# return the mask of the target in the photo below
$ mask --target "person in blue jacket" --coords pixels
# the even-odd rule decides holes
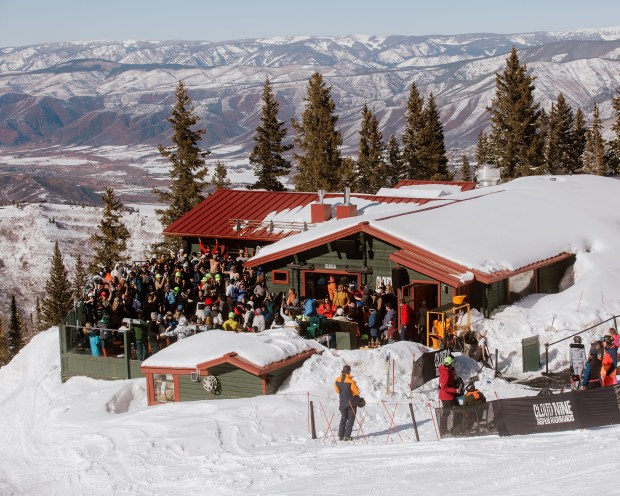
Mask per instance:
[[[317,314],[317,303],[316,299],[309,297],[308,297],[305,302],[304,307],[304,316],[307,317],[313,316]]]
[[[590,352],[590,356],[586,364],[582,380],[582,388],[585,389],[601,388],[601,374],[602,362],[597,348],[593,348]]]
[[[90,330],[88,334],[91,351],[92,356],[101,356],[101,340],[99,336],[98,332],[96,328],[90,326],[90,324],[87,324],[87,328]]]

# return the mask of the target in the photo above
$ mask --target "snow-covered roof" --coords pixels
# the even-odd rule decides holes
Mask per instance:
[[[610,237],[617,238],[620,234],[620,211],[619,207],[620,182],[616,179],[585,175],[572,176],[537,176],[522,178],[501,185],[452,194],[430,204],[404,206],[400,213],[388,215],[359,215],[353,218],[331,221],[262,249],[250,262],[258,265],[268,256],[272,259],[279,254],[339,233],[345,235],[355,229],[363,230],[366,226],[399,242],[404,249],[421,249],[469,269],[488,274],[503,270],[511,271],[565,253],[574,253],[603,246]]]
[[[302,338],[292,329],[282,328],[267,330],[261,333],[236,333],[228,331],[216,330],[200,333],[178,341],[160,351],[147,359],[142,363],[142,367],[165,368],[180,368],[189,369],[210,361],[218,359],[230,353],[236,353],[238,357],[243,359],[258,367],[265,367],[272,364],[314,349],[311,341]]]

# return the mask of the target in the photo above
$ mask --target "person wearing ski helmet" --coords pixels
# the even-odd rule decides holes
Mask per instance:
[[[462,394],[462,390],[459,387],[459,382],[462,382],[455,372],[453,367],[454,359],[452,355],[448,355],[444,360],[443,364],[439,366],[439,399],[441,400],[442,410],[439,421],[439,431],[442,436],[449,432],[448,425],[448,418],[454,414],[452,425],[450,432],[456,431],[459,423],[457,420],[463,420],[456,418],[456,413],[452,411],[452,407],[458,407],[459,403],[457,399],[458,395]]]
[[[340,376],[335,380],[334,385],[335,390],[339,395],[339,409],[341,413],[341,418],[338,435],[340,440],[351,440],[351,436],[355,418],[358,403],[360,395],[360,391],[355,381],[351,375],[351,367],[348,365],[344,365]]]
[[[573,340],[574,342],[569,345],[570,368],[571,374],[571,384],[576,385],[580,385],[585,366],[587,361],[587,357],[584,344],[582,344],[582,338],[579,336],[575,336]]]
[[[462,393],[458,386],[458,377],[453,367],[454,359],[452,355],[448,355],[445,359],[443,364],[439,368],[439,399],[441,400],[443,408],[444,407],[458,406],[459,404],[456,398]]]
[[[486,402],[486,398],[483,393],[476,388],[475,384],[476,383],[472,381],[467,385],[463,401],[463,406],[471,406],[477,404]]]

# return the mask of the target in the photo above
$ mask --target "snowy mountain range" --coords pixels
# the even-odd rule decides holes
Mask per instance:
[[[462,153],[472,151],[479,131],[489,125],[485,109],[495,94],[495,72],[503,70],[507,54],[514,45],[520,52],[520,57],[536,77],[536,98],[547,108],[561,91],[573,107],[582,107],[588,116],[596,100],[608,128],[612,117],[611,98],[620,85],[620,27],[616,28],[504,35],[492,34],[469,34],[450,36],[365,36],[321,37],[303,36],[221,42],[191,41],[102,41],[57,43],[0,49],[0,170],[11,172],[19,157],[31,158],[34,151],[47,157],[67,157],[68,147],[87,147],[91,152],[106,146],[118,146],[135,151],[113,162],[109,173],[137,165],[149,155],[156,155],[154,144],[170,142],[169,117],[178,79],[186,81],[202,124],[209,130],[203,144],[214,149],[229,166],[238,165],[247,172],[247,158],[261,111],[260,95],[265,78],[269,76],[280,105],[280,118],[286,122],[302,112],[307,83],[313,72],[321,72],[332,87],[344,143],[344,154],[356,155],[361,110],[365,102],[378,114],[385,140],[393,133],[400,137],[404,124],[404,109],[412,80],[424,95],[434,92],[444,125],[450,158],[455,162]],[[45,177],[50,169],[43,163],[32,169],[17,168],[18,172]],[[12,199],[40,199],[37,188],[49,191],[37,180],[28,193]],[[108,157],[81,157],[83,162],[97,167],[111,163]],[[72,174],[87,175],[93,171],[73,168]],[[98,189],[93,181],[85,188]],[[137,188],[149,189],[142,182]]]

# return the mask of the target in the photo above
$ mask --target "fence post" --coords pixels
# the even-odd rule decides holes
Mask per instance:
[[[413,408],[412,403],[409,403],[410,414],[411,414],[414,430],[416,438],[416,441],[418,442],[420,441],[419,436],[417,425],[415,417]]]
[[[545,343],[545,363],[546,361],[545,367],[545,371],[547,375],[549,372],[548,368],[549,360],[549,344],[547,343]]]
[[[495,352],[495,363],[494,378],[497,378],[498,368],[498,349],[496,349]]]
[[[129,324],[129,329],[124,331],[123,334],[123,339],[125,351],[124,356],[125,354],[126,374],[126,379],[131,379],[131,374],[130,359],[131,351],[129,343],[129,330],[131,328],[131,324]]]
[[[315,424],[314,410],[313,405],[313,401],[310,401],[310,413],[311,433],[312,439],[317,439]]]

